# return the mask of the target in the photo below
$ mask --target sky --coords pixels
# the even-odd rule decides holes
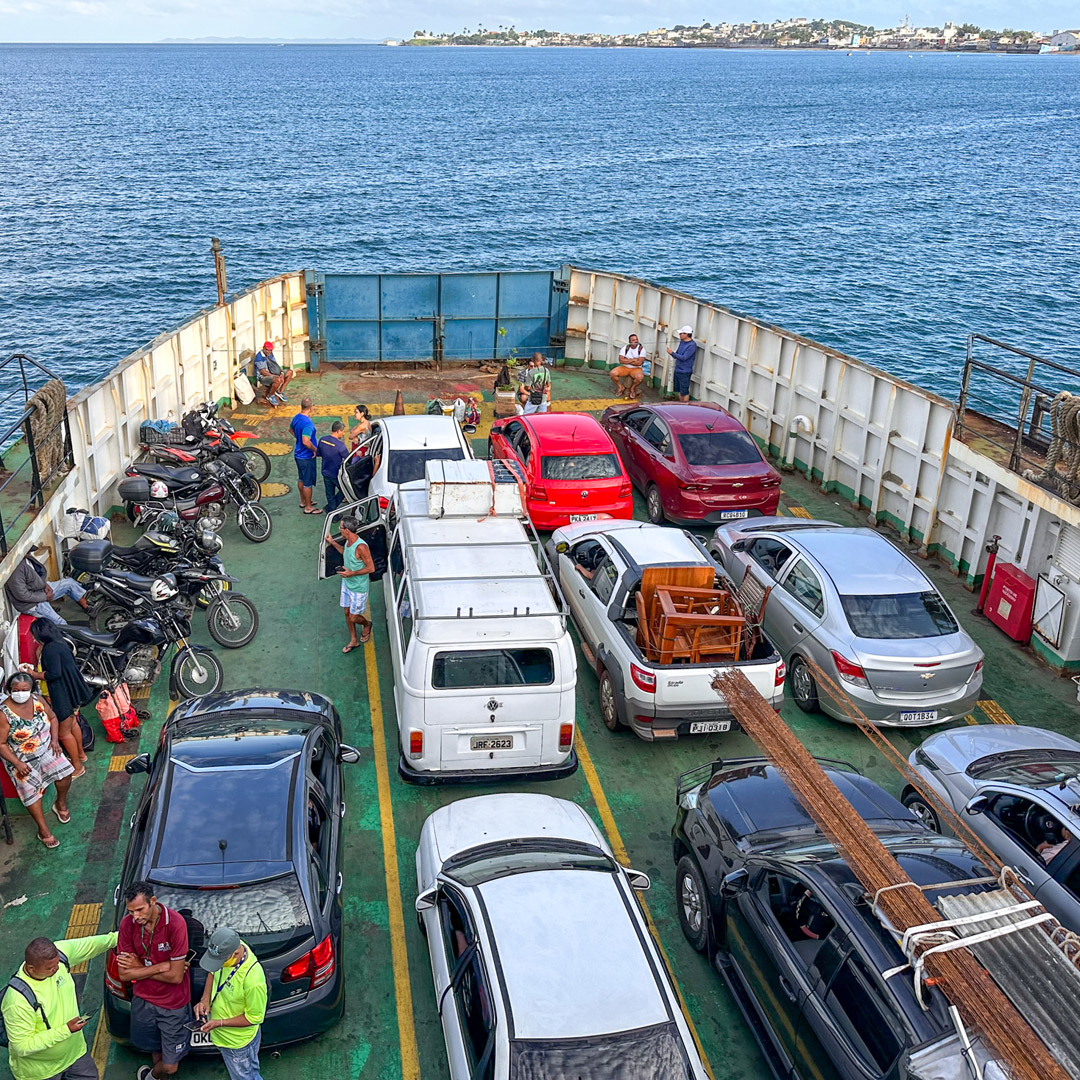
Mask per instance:
[[[1036,3],[1019,0],[847,0],[810,7],[805,1],[735,0],[722,4],[699,0],[577,0],[453,0],[437,4],[406,0],[304,0],[233,0],[226,6],[215,0],[0,0],[0,42],[151,42],[169,38],[229,37],[336,38],[380,39],[409,37],[417,29],[440,32],[505,25],[577,32],[625,33],[684,23],[786,19],[797,16],[843,18],[879,27],[896,26],[906,13],[915,25],[941,26],[945,21],[968,22],[995,29],[1007,27],[1045,32],[1080,26],[1080,8],[1074,0],[1048,0]]]

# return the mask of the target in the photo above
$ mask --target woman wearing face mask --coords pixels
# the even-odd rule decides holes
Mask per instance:
[[[52,809],[61,825],[71,821],[66,798],[74,770],[71,762],[60,752],[58,719],[52,708],[33,692],[33,679],[25,672],[16,672],[6,682],[7,697],[0,703],[0,755],[22,802],[35,822],[39,839],[49,849],[57,848],[61,843],[52,833],[46,823],[42,803],[44,793],[51,784],[55,784],[56,796]]]
[[[31,635],[42,644],[40,662],[52,708],[59,720],[59,739],[76,769],[73,779],[84,775],[86,758],[83,748],[81,732],[76,714],[81,707],[90,703],[97,695],[83,680],[70,645],[64,640],[61,627],[42,617],[31,623]]]

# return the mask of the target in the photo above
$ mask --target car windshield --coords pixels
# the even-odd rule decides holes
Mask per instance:
[[[452,461],[463,460],[465,456],[464,450],[460,447],[441,448],[414,450],[390,450],[387,476],[390,483],[397,485],[425,478],[425,462],[437,460]]]
[[[723,432],[706,432],[676,435],[688,464],[692,466],[706,466],[756,464],[761,462],[761,455],[749,434],[742,431],[727,431]]]
[[[592,454],[549,456],[541,456],[541,478],[545,480],[558,480],[577,481],[618,478],[622,473],[616,454]]]
[[[869,639],[910,639],[943,636],[958,632],[958,625],[941,597],[934,591],[926,592],[879,595],[841,595],[840,600],[851,629],[857,637]]]
[[[1061,784],[1080,775],[1080,751],[1033,749],[1000,753],[979,759],[970,765],[967,770],[968,775],[976,779],[1020,784],[1026,786],[1043,788]]]
[[[612,873],[617,869],[614,862],[602,852],[586,845],[566,841],[558,844],[541,840],[526,840],[499,843],[467,851],[449,860],[445,868],[446,875],[470,888],[493,880],[515,874],[547,870],[591,870]]]
[[[647,1028],[562,1041],[550,1040],[512,1040],[510,1046],[510,1080],[578,1080],[582,1077],[648,1077],[652,1080],[686,1080],[690,1075],[688,1062],[675,1025],[668,1023]]]

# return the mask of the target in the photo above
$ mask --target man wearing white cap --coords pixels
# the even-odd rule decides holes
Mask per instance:
[[[698,348],[693,339],[693,327],[684,324],[679,331],[680,345],[674,350],[668,347],[667,352],[675,359],[674,378],[674,388],[681,402],[689,402],[690,383]]]

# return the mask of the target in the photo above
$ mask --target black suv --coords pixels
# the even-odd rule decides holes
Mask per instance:
[[[885,973],[906,964],[902,951],[871,910],[861,884],[803,808],[776,768],[758,758],[716,762],[680,776],[677,793],[678,811],[673,833],[677,908],[683,932],[694,948],[706,953],[727,984],[777,1077],[811,1080],[863,1080],[906,1077],[906,1059],[912,1050],[954,1031],[942,995],[928,990],[926,1012],[916,1001],[910,968],[885,978]],[[988,871],[959,841],[932,833],[898,801],[846,763],[820,760],[828,775],[912,879],[922,887],[988,877]],[[925,889],[927,899],[983,888],[968,884],[961,889]]]
[[[318,1035],[339,1021],[344,1009],[340,848],[344,812],[341,763],[358,761],[358,751],[341,743],[341,721],[333,704],[321,695],[297,691],[246,690],[205,696],[182,703],[164,725],[156,755],[141,754],[126,769],[150,774],[134,816],[120,884],[116,886],[114,928],[126,912],[120,899],[128,883],[141,879],[153,882],[158,900],[186,916],[195,962],[201,957],[207,935],[223,924],[235,929],[259,957],[270,989],[262,1045],[272,1048]],[[114,951],[107,958],[104,995],[109,1032],[119,1041],[129,1040],[131,991],[120,980]],[[194,961],[191,966],[193,1002],[199,1000],[206,977]],[[213,1050],[204,1036],[192,1049]]]

